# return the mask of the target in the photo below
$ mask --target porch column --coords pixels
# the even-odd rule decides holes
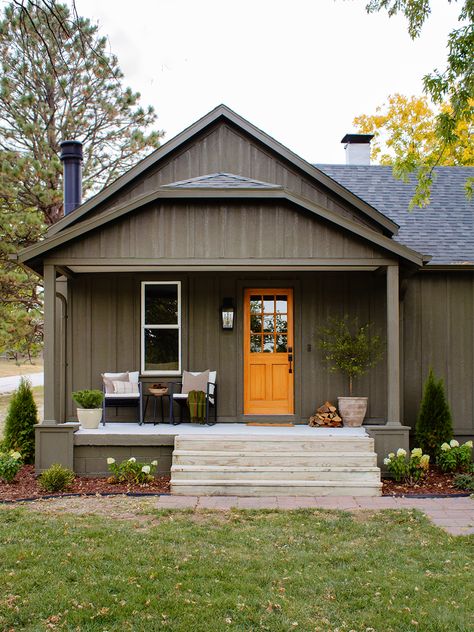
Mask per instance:
[[[50,424],[54,424],[58,423],[56,412],[57,410],[57,400],[59,396],[56,380],[55,371],[56,345],[56,270],[54,265],[46,264],[44,266],[44,419],[41,423]]]
[[[396,426],[400,426],[400,337],[399,302],[399,270],[398,265],[389,265],[387,268],[387,283],[386,287],[387,293],[387,425]]]

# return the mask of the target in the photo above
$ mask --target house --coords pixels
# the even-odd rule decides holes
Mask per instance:
[[[173,435],[147,434],[115,434],[99,430],[86,441],[78,431],[71,391],[86,388],[100,388],[103,371],[139,370],[144,383],[177,381],[184,370],[217,370],[219,391],[218,422],[242,422],[253,420],[304,423],[322,401],[347,393],[343,377],[329,373],[318,348],[317,330],[330,316],[348,314],[373,323],[387,338],[385,361],[358,381],[357,392],[370,397],[365,427],[374,440],[379,460],[391,449],[408,445],[429,366],[445,379],[457,436],[463,440],[474,435],[474,247],[473,204],[465,199],[461,183],[474,169],[440,168],[429,210],[407,213],[411,187],[393,180],[389,168],[364,165],[311,165],[225,106],[218,107],[143,160],[97,195],[65,215],[39,243],[20,252],[19,261],[45,278],[45,390],[44,421],[37,428],[37,468],[41,470],[55,460],[75,466],[77,472],[102,472],[107,454],[155,454],[157,450],[166,471],[173,447]],[[253,302],[268,300],[285,323],[278,331],[273,320],[257,334],[249,327]],[[349,136],[345,138],[349,155],[368,156],[367,137]],[[235,308],[235,327],[222,329],[220,308],[224,304]],[[174,307],[162,319],[147,321],[147,304]]]

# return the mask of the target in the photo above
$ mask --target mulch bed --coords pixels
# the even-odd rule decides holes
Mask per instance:
[[[425,479],[418,484],[413,485],[409,485],[402,483],[397,483],[390,479],[383,479],[383,496],[398,496],[402,495],[406,496],[421,495],[458,495],[464,493],[463,490],[458,489],[453,486],[454,475],[451,473],[444,473],[436,468],[431,468]]]
[[[106,478],[94,478],[76,477],[74,483],[66,492],[52,493],[46,492],[41,489],[35,476],[33,465],[25,465],[11,484],[0,482],[0,501],[12,501],[22,499],[30,499],[48,496],[60,497],[71,494],[98,495],[131,493],[135,494],[170,494],[170,476],[156,477],[152,483],[144,485],[113,484],[108,482]],[[390,479],[383,479],[383,496],[445,495],[456,495],[463,494],[462,490],[456,489],[453,485],[453,475],[443,473],[433,468],[422,482],[412,486],[401,483],[397,483]]]
[[[106,478],[94,478],[76,477],[73,485],[64,492],[54,493],[46,492],[39,487],[34,471],[34,465],[24,465],[13,482],[9,484],[0,481],[0,501],[5,501],[55,496],[59,497],[70,494],[111,494],[116,493],[151,494],[168,494],[170,490],[170,476],[156,477],[152,483],[144,485],[110,484]]]

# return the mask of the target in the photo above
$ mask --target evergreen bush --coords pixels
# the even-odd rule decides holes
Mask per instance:
[[[35,434],[34,425],[38,423],[38,413],[36,404],[33,397],[30,380],[22,376],[18,389],[14,393],[11,398],[5,422],[4,437],[2,445],[4,451],[16,451],[20,453],[25,463],[32,463],[34,459],[35,447]]]
[[[40,487],[44,490],[50,492],[59,492],[67,490],[72,484],[75,478],[74,472],[67,468],[57,463],[52,465],[40,475],[38,482]]]
[[[448,442],[452,439],[453,435],[452,415],[445,395],[443,379],[437,380],[431,367],[429,374],[424,386],[424,392],[420,407],[416,425],[416,436],[417,442],[423,451],[435,458],[439,453],[441,444]]]

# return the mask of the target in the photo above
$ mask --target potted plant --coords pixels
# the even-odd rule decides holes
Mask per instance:
[[[97,429],[99,425],[102,415],[102,407],[104,395],[101,390],[81,390],[72,393],[72,396],[78,406],[77,411],[78,420],[83,428],[92,429]]]
[[[353,397],[353,382],[355,378],[365,374],[368,370],[379,362],[383,356],[384,344],[379,335],[370,333],[371,323],[359,326],[357,319],[350,321],[346,315],[343,319],[330,319],[328,325],[320,330],[320,347],[325,354],[325,359],[328,363],[330,372],[340,372],[348,376],[349,388],[349,397],[338,397],[338,407],[345,426],[357,427],[362,425],[367,409],[368,397]]]

